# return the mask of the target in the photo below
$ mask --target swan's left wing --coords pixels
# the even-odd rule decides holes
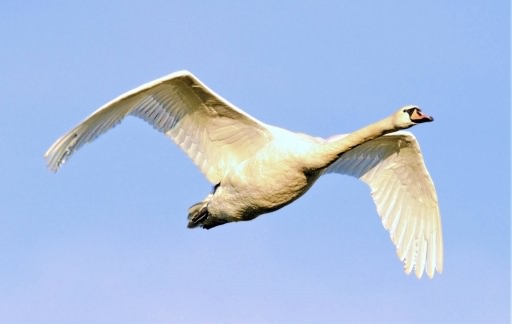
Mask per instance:
[[[365,143],[344,154],[323,172],[335,172],[349,175],[359,178],[370,186],[372,195],[383,224],[390,233],[391,238],[397,249],[398,256],[404,263],[406,273],[410,273],[414,267],[417,278],[420,278],[425,270],[429,277],[433,277],[435,270],[441,273],[443,266],[443,247],[441,225],[437,196],[433,182],[425,166],[419,146],[414,136],[408,132],[401,131],[385,135]]]

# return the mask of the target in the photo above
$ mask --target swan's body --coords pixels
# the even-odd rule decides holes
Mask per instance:
[[[385,228],[389,230],[399,256],[405,263],[406,272],[410,273],[414,267],[417,276],[421,277],[425,270],[430,277],[442,271],[443,251],[440,218],[436,193],[431,179],[425,167],[419,147],[413,135],[407,132],[395,132],[432,119],[416,107],[407,106],[385,119],[347,135],[339,135],[327,140],[293,132],[263,123],[248,115],[216,94],[188,72],[182,71],[145,84],[120,96],[102,107],[52,145],[45,155],[51,170],[56,171],[74,151],[84,144],[91,141],[118,123],[127,115],[135,115],[145,120],[174,140],[188,155],[215,186],[212,193],[189,209],[189,227],[201,226],[208,229],[228,222],[250,220],[262,214],[274,211],[292,202],[306,192],[323,173],[334,172],[355,176],[368,184]]]

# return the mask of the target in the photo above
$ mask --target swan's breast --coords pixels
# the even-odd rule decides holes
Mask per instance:
[[[306,172],[303,166],[304,153],[312,146],[301,138],[285,134],[275,139],[253,156],[227,172],[209,205],[209,211],[221,213],[226,217],[238,220],[245,220],[252,219],[264,213],[274,211],[290,203],[305,193],[318,178],[318,173]]]

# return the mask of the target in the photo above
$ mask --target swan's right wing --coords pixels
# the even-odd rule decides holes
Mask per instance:
[[[93,140],[122,121],[125,116],[132,115],[142,118],[169,137],[181,147],[212,183],[219,183],[226,171],[252,155],[271,140],[271,136],[264,124],[245,113],[218,95],[187,71],[181,71],[145,84],[120,96],[103,106],[54,143],[45,154],[50,169],[56,172],[69,156],[84,144]]]
[[[431,178],[425,166],[419,146],[414,136],[408,132],[400,131],[376,138],[359,146],[344,154],[323,172],[335,172],[349,175],[359,178],[370,186],[372,195],[383,224],[390,233],[391,238],[397,249],[398,256],[405,264],[405,272],[410,273],[414,267],[416,276],[421,277],[425,269],[429,277],[433,277],[435,270],[441,273],[443,266],[443,247],[440,216],[436,191]]]

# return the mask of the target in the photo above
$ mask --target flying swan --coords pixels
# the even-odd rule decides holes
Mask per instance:
[[[370,186],[372,196],[384,226],[389,232],[407,274],[414,270],[419,279],[425,272],[432,278],[436,270],[442,273],[443,261],[443,248],[440,216],[435,188],[423,160],[418,143],[410,132],[398,131],[433,119],[415,106],[405,106],[387,118],[348,134],[325,139],[294,132],[264,123],[247,114],[215,93],[188,71],[179,71],[145,84],[120,96],[104,105],[53,144],[45,154],[50,169],[55,172],[78,149],[119,123],[128,115],[140,117],[172,139],[192,160],[214,186],[213,191],[202,201],[193,205],[188,212],[188,228],[201,227],[207,229],[230,222],[251,220],[260,215],[280,209],[303,195],[321,175],[334,172],[357,177]]]

